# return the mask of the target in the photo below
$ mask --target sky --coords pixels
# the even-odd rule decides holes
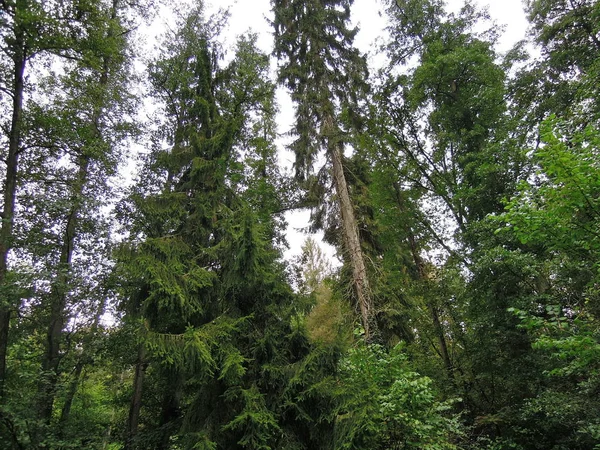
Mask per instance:
[[[263,51],[270,53],[272,49],[272,30],[267,19],[272,18],[270,0],[207,0],[207,10],[209,14],[219,8],[230,8],[231,15],[226,35],[228,41],[232,47],[236,36],[250,30],[258,34],[258,45]],[[522,0],[472,0],[477,6],[488,7],[491,18],[505,29],[496,49],[502,53],[507,51],[517,42],[525,37],[527,28],[527,20],[523,9]],[[367,55],[374,53],[376,48],[375,41],[384,35],[385,20],[384,15],[380,13],[382,6],[380,0],[355,0],[352,9],[352,20],[360,29],[354,44]],[[288,260],[301,252],[300,248],[307,236],[300,230],[307,227],[310,215],[308,211],[296,211],[287,215],[288,226],[287,237],[290,248],[283,256]],[[291,128],[294,111],[289,96],[281,88],[277,95],[280,106],[278,121],[279,133],[283,134]],[[293,155],[285,149],[285,139],[278,141],[280,164],[291,169],[293,162]],[[461,9],[464,0],[446,0],[448,11],[455,12]],[[335,250],[322,243],[325,252],[333,258]],[[369,58],[370,63],[377,64],[377,58]]]
[[[229,7],[231,12],[229,31],[231,37],[251,29],[259,34],[259,44],[263,50],[270,51],[272,44],[271,29],[266,19],[271,17],[271,10],[270,0],[207,0],[208,11],[213,11],[220,7],[225,8]],[[488,7],[492,18],[496,20],[498,24],[506,26],[506,31],[500,43],[499,51],[507,51],[513,43],[523,38],[525,34],[527,23],[523,9],[522,0],[472,0],[476,5]],[[380,0],[355,0],[352,9],[353,19],[361,30],[355,42],[358,47],[365,52],[371,51],[373,41],[382,34],[382,30],[385,24],[384,20],[379,13],[381,8]],[[458,11],[464,2],[460,0],[446,0],[449,11]]]

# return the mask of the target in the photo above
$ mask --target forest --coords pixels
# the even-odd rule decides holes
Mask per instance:
[[[442,0],[379,0],[389,28],[376,50],[386,63],[376,71],[353,43],[358,30],[351,20],[353,0],[271,0],[272,53],[259,50],[255,33],[241,34],[232,50],[222,44],[227,13],[208,14],[201,0],[176,9],[175,25],[163,33],[150,53],[142,46],[139,30],[154,20],[168,0],[0,0],[0,178],[0,448],[10,450],[237,450],[452,450],[600,450],[600,3],[595,0],[523,0],[529,24],[527,38],[502,54],[496,49],[502,30],[476,5],[468,2],[457,12],[450,12]],[[321,232],[341,263],[334,264],[317,239],[307,238],[298,257],[286,259],[286,212],[310,210],[310,232]],[[293,129],[279,129],[277,91],[288,91],[295,110]],[[292,171],[283,168],[278,158],[282,135],[294,159]]]

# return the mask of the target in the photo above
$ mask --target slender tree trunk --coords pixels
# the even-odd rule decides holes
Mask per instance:
[[[449,353],[448,347],[444,330],[439,317],[439,312],[436,306],[431,302],[427,302],[426,306],[429,310],[431,317],[434,329],[440,348],[440,352],[446,371],[451,382],[454,380],[454,368]],[[408,237],[412,257],[417,270],[417,277],[422,282],[427,280],[427,271],[423,260],[419,252],[416,240],[411,227],[407,224],[405,227]],[[402,194],[401,188],[397,183],[393,183],[396,196],[396,200],[401,211],[406,211],[406,206]]]
[[[145,357],[145,349],[142,343],[138,348],[138,357],[136,362],[133,386],[133,393],[130,406],[126,432],[126,439],[124,449],[128,450],[132,448],[133,440],[137,434],[139,423],[139,417],[142,404],[142,397],[144,377],[147,364]]]
[[[446,339],[443,326],[442,325],[439,318],[439,314],[438,310],[436,306],[430,303],[427,304],[430,311],[435,332],[437,336],[440,347],[440,351],[444,364],[449,380],[454,384],[454,368],[449,353]]]
[[[69,418],[70,413],[73,401],[79,385],[79,381],[85,365],[84,359],[87,355],[83,355],[78,361],[75,367],[74,373],[68,390],[65,396],[65,400],[61,411],[61,415],[59,421],[59,432],[62,433],[62,431]]]
[[[100,320],[100,318],[104,312],[105,304],[105,300],[103,297],[98,308],[88,337],[84,340],[82,353],[76,364],[72,379],[66,394],[59,422],[59,432],[62,431],[69,418],[70,412],[74,398],[78,388],[81,375],[85,366],[90,361],[90,345],[97,333]]]
[[[61,339],[66,320],[66,310],[68,291],[74,246],[78,227],[78,219],[83,203],[84,190],[88,181],[90,159],[82,147],[78,162],[78,171],[73,190],[71,202],[72,206],[68,216],[61,251],[58,273],[50,293],[51,306],[49,326],[47,332],[47,338],[46,353],[42,360],[42,377],[39,394],[39,414],[43,423],[48,423],[51,417],[59,373]],[[103,65],[99,80],[100,88],[104,88],[108,85],[109,67],[111,58],[107,55],[103,61]],[[92,120],[95,126],[97,138],[102,139],[99,123],[102,112],[103,102],[99,103],[93,111]],[[116,19],[118,0],[113,0],[111,19]],[[83,368],[84,362],[80,361],[77,366],[80,375]]]
[[[363,251],[361,247],[357,223],[354,212],[343,167],[343,145],[337,140],[335,135],[339,133],[332,117],[325,118],[325,128],[328,138],[328,149],[332,162],[333,178],[341,214],[341,218],[345,247],[352,270],[352,282],[358,301],[361,314],[362,323],[365,330],[365,339],[369,340],[376,332],[377,327],[374,315],[373,302],[369,284]]]
[[[15,35],[15,47],[13,75],[13,104],[8,153],[6,161],[6,175],[3,188],[3,206],[1,218],[2,224],[0,231],[0,286],[5,285],[8,268],[8,255],[12,245],[14,217],[18,168],[18,155],[20,151],[24,82],[24,78],[26,63],[26,55],[23,32],[20,28],[16,26]],[[4,388],[6,377],[6,361],[9,331],[12,308],[9,298],[1,298],[0,303],[0,401],[4,395]]]
[[[60,350],[63,331],[66,320],[65,314],[74,246],[78,223],[78,217],[81,206],[81,199],[88,174],[89,159],[85,156],[81,156],[79,162],[79,168],[72,200],[72,206],[68,216],[60,256],[58,273],[51,289],[50,298],[51,302],[49,324],[46,337],[46,350],[42,360],[42,377],[39,388],[38,414],[43,423],[48,423],[52,415],[56,386],[58,380],[60,360]]]

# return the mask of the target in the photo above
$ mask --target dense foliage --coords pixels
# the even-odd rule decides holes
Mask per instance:
[[[260,51],[255,34],[240,35],[230,52],[224,51],[225,12],[207,18],[202,0],[193,0],[171,15],[172,24],[150,56],[144,54],[139,31],[165,9],[157,2],[133,0],[0,0],[0,38],[5,58],[0,63],[2,194],[0,238],[0,447],[8,449],[302,450],[453,449],[583,450],[600,448],[600,108],[598,104],[600,64],[600,3],[593,0],[525,0],[530,36],[503,55],[496,50],[500,30],[472,2],[449,14],[442,0],[387,0],[383,4],[388,23],[383,66],[371,71],[353,41],[359,29],[351,24],[352,0],[272,0],[273,55]],[[313,238],[305,240],[300,257],[286,261],[286,210],[311,209],[311,228],[336,248],[342,266],[335,267]],[[288,91],[297,112],[292,130],[277,130],[277,82]],[[278,133],[288,132],[295,170],[290,175],[278,164]]]

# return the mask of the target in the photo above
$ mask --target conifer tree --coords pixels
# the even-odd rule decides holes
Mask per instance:
[[[318,208],[324,208],[329,182],[335,187],[337,213],[342,235],[344,257],[351,269],[352,285],[356,297],[367,339],[376,332],[375,314],[364,254],[361,245],[355,210],[351,197],[346,172],[344,149],[352,138],[352,127],[346,126],[344,118],[358,119],[357,114],[358,103],[366,89],[367,70],[365,61],[353,44],[357,29],[349,27],[351,0],[328,1],[322,0],[278,0],[273,2],[275,35],[275,55],[282,60],[278,78],[290,91],[292,98],[297,105],[295,125],[293,131],[297,138],[291,146],[296,156],[296,177],[311,187]],[[316,169],[318,158],[324,153],[326,160],[325,166]],[[313,218],[318,218],[322,213],[313,214]]]
[[[197,5],[181,19],[180,26],[150,70],[153,91],[164,107],[164,120],[159,124],[153,150],[147,155],[142,177],[121,209],[130,222],[131,239],[122,250],[119,266],[128,300],[124,306],[133,320],[138,320],[140,348],[128,424],[126,448],[167,448],[173,441],[185,448],[291,448],[299,441],[309,440],[290,406],[289,379],[295,363],[306,354],[310,346],[301,326],[294,326],[294,316],[304,306],[292,303],[295,298],[286,280],[276,244],[280,224],[281,197],[271,181],[280,177],[275,166],[274,86],[268,79],[268,57],[255,49],[255,37],[240,38],[232,63],[222,66],[217,41],[219,22],[204,20],[202,5]]]

